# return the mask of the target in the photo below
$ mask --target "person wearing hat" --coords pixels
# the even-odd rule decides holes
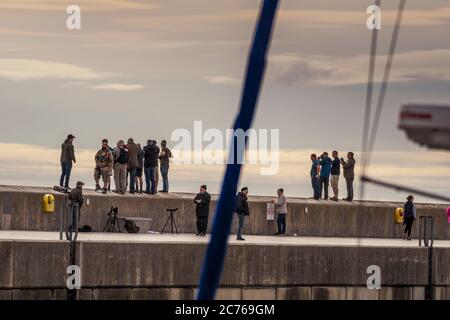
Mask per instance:
[[[61,152],[60,159],[61,167],[60,186],[62,187],[69,188],[69,183],[72,166],[72,162],[74,163],[76,162],[73,141],[75,139],[75,135],[69,134],[66,140],[62,143],[61,148]]]
[[[80,181],[79,180],[76,184],[76,188],[72,189],[69,194],[68,198],[71,202],[72,205],[74,205],[78,206],[78,221],[73,221],[73,224],[77,223],[78,226],[79,224],[81,213],[81,208],[84,202],[82,190],[84,183]]]
[[[197,219],[196,223],[197,229],[197,235],[204,236],[206,235],[210,207],[211,195],[207,191],[207,186],[203,184],[200,188],[200,192],[195,196],[194,201],[196,204],[196,213]]]

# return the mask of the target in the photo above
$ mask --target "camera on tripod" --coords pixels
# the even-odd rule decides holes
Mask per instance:
[[[179,233],[176,224],[176,222],[174,217],[174,213],[178,211],[178,208],[169,208],[165,210],[169,213],[169,215],[163,228],[161,232],[161,234],[163,234],[169,222],[170,222],[171,232],[172,235],[174,230],[174,228],[178,236]]]

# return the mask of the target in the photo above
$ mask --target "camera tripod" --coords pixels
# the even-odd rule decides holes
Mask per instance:
[[[171,230],[171,234],[173,235],[174,227],[177,234],[177,235],[179,234],[174,217],[174,213],[179,210],[176,208],[174,209],[168,209],[165,211],[169,212],[169,217],[168,217],[164,226],[161,232],[161,234],[163,234],[169,221],[170,221]]]
[[[108,214],[109,217],[106,223],[104,229],[103,227],[103,232],[117,232],[121,233],[122,231],[122,229],[119,222],[118,215],[118,207],[111,207],[111,209],[109,213]]]

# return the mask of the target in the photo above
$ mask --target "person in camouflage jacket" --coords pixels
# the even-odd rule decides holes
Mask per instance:
[[[96,185],[96,191],[101,190],[100,183],[100,177],[102,178],[104,186],[103,187],[103,194],[106,194],[110,184],[111,174],[113,163],[113,156],[110,148],[108,144],[108,140],[103,138],[102,144],[102,148],[97,152],[95,156],[95,160],[96,166],[94,172],[94,177]]]

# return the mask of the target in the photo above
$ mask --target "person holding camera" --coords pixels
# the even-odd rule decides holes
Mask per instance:
[[[344,171],[343,174],[346,181],[347,189],[347,197],[342,200],[352,202],[353,200],[353,190],[354,172],[355,162],[354,157],[354,153],[352,152],[348,152],[347,155],[347,161],[345,161],[342,157],[341,160],[342,166]]]
[[[107,193],[110,183],[110,173],[112,169],[113,162],[113,158],[112,153],[108,144],[108,140],[103,138],[102,142],[102,146],[100,150],[96,153],[95,158],[95,162],[96,166],[94,172],[94,178],[96,185],[95,191],[101,190],[100,183],[100,176],[103,181],[103,188],[102,193],[105,194]]]
[[[129,158],[128,154],[128,150],[125,146],[123,140],[119,140],[117,143],[117,147],[113,150],[114,163],[113,167],[114,171],[114,177],[116,192],[123,195],[126,193],[127,184],[127,174],[128,158]]]
[[[169,182],[168,178],[169,164],[169,160],[172,156],[171,150],[167,147],[167,143],[166,140],[162,140],[161,143],[161,152],[159,157],[160,161],[160,169],[163,182],[163,188],[160,192],[166,193],[169,192]]]
[[[196,215],[197,219],[196,223],[197,229],[197,236],[205,236],[207,231],[208,221],[209,212],[210,208],[211,195],[207,191],[207,186],[203,184],[200,188],[200,192],[195,196],[194,201],[196,205]]]
[[[69,189],[69,182],[72,168],[72,164],[76,162],[75,154],[74,150],[73,141],[75,139],[75,135],[69,134],[66,139],[61,145],[61,151],[60,160],[61,166],[60,187],[65,187],[63,188]]]
[[[319,180],[320,189],[319,198],[322,198],[322,194],[323,194],[323,198],[324,200],[328,200],[329,196],[328,192],[329,188],[329,183],[332,164],[332,162],[330,158],[329,157],[327,152],[323,152],[323,153],[320,157],[320,167],[321,165]]]

